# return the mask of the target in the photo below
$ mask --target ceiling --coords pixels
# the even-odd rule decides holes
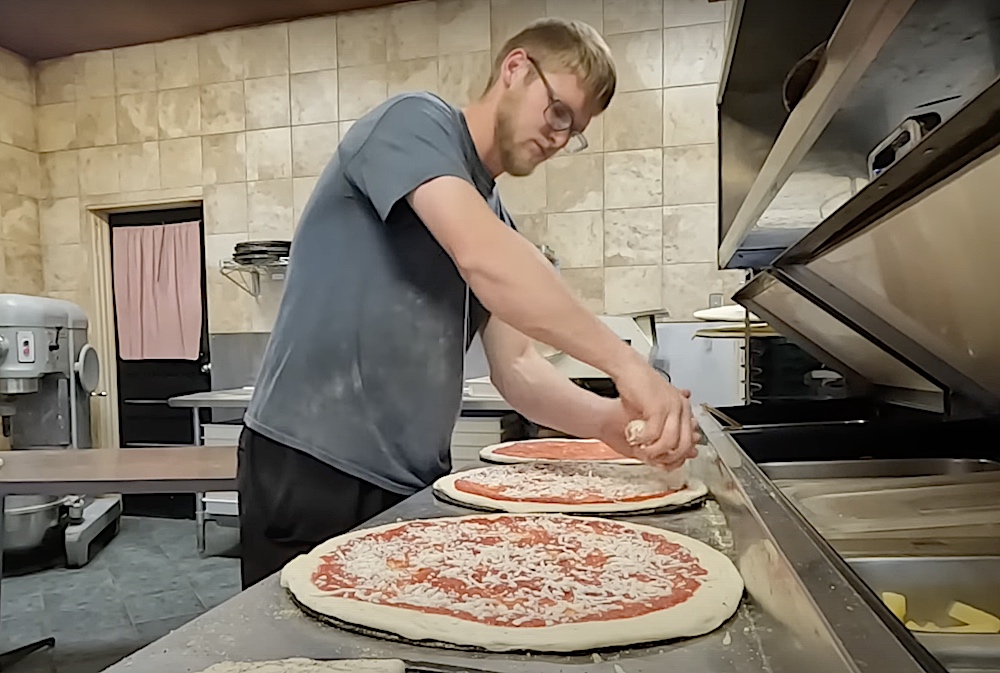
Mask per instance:
[[[0,5],[0,46],[35,61],[58,57],[80,52],[119,47],[199,34],[232,27],[252,25],[348,10],[394,4],[397,0],[176,0],[167,3],[162,0],[1,0]]]

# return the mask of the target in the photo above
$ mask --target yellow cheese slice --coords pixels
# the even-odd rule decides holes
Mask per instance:
[[[949,608],[948,615],[957,621],[961,622],[972,630],[961,632],[986,633],[992,634],[1000,633],[1000,618],[992,614],[958,601],[954,601]]]
[[[906,599],[905,595],[893,592],[881,592],[881,598],[893,614],[901,621],[905,621],[906,611]]]

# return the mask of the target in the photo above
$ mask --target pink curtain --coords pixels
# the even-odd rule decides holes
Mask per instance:
[[[113,227],[113,278],[120,357],[125,360],[166,359],[196,360],[199,355],[202,321],[201,281],[202,266],[199,222],[186,222],[177,224]]]

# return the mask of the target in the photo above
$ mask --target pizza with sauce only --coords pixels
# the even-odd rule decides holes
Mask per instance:
[[[729,558],[702,542],[655,527],[603,519],[552,514],[485,514],[401,522],[345,533],[292,560],[281,572],[281,583],[302,606],[311,611],[350,624],[416,642],[443,643],[492,651],[572,652],[643,644],[707,633],[726,621],[737,609],[745,584]]]
[[[501,463],[525,463],[539,461],[577,461],[642,465],[639,460],[622,455],[600,440],[592,439],[575,439],[549,438],[506,442],[485,447],[480,452],[480,458],[486,462]]]
[[[553,512],[587,514],[620,514],[683,506],[707,495],[707,489],[702,482],[688,477],[685,468],[669,471],[644,465],[631,466],[578,463],[530,463],[510,465],[497,465],[449,474],[434,482],[433,492],[443,499],[473,507],[496,511],[523,513]]]

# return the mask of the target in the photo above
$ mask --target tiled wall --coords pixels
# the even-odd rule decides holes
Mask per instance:
[[[31,294],[41,293],[43,289],[42,264],[39,234],[38,199],[40,195],[39,170],[33,106],[35,101],[34,77],[29,64],[16,55],[0,49],[0,293],[7,292]]]
[[[724,46],[726,3],[686,0],[419,0],[388,7],[81,55],[40,63],[37,69],[37,120],[43,197],[40,216],[46,292],[73,296],[88,307],[91,277],[82,215],[89,205],[191,196],[205,199],[210,322],[212,332],[270,329],[282,284],[264,281],[262,298],[254,300],[214,270],[241,239],[289,237],[318,176],[349,124],[388,96],[404,90],[429,89],[460,105],[479,94],[487,79],[492,55],[508,36],[543,13],[583,19],[603,31],[615,53],[621,73],[619,92],[610,110],[587,130],[591,147],[586,154],[556,158],[527,178],[501,180],[505,200],[532,241],[549,244],[560,258],[566,279],[593,309],[610,313],[666,308],[677,320],[708,304],[708,293],[735,289],[739,276],[715,271],[715,114],[713,103]]]

